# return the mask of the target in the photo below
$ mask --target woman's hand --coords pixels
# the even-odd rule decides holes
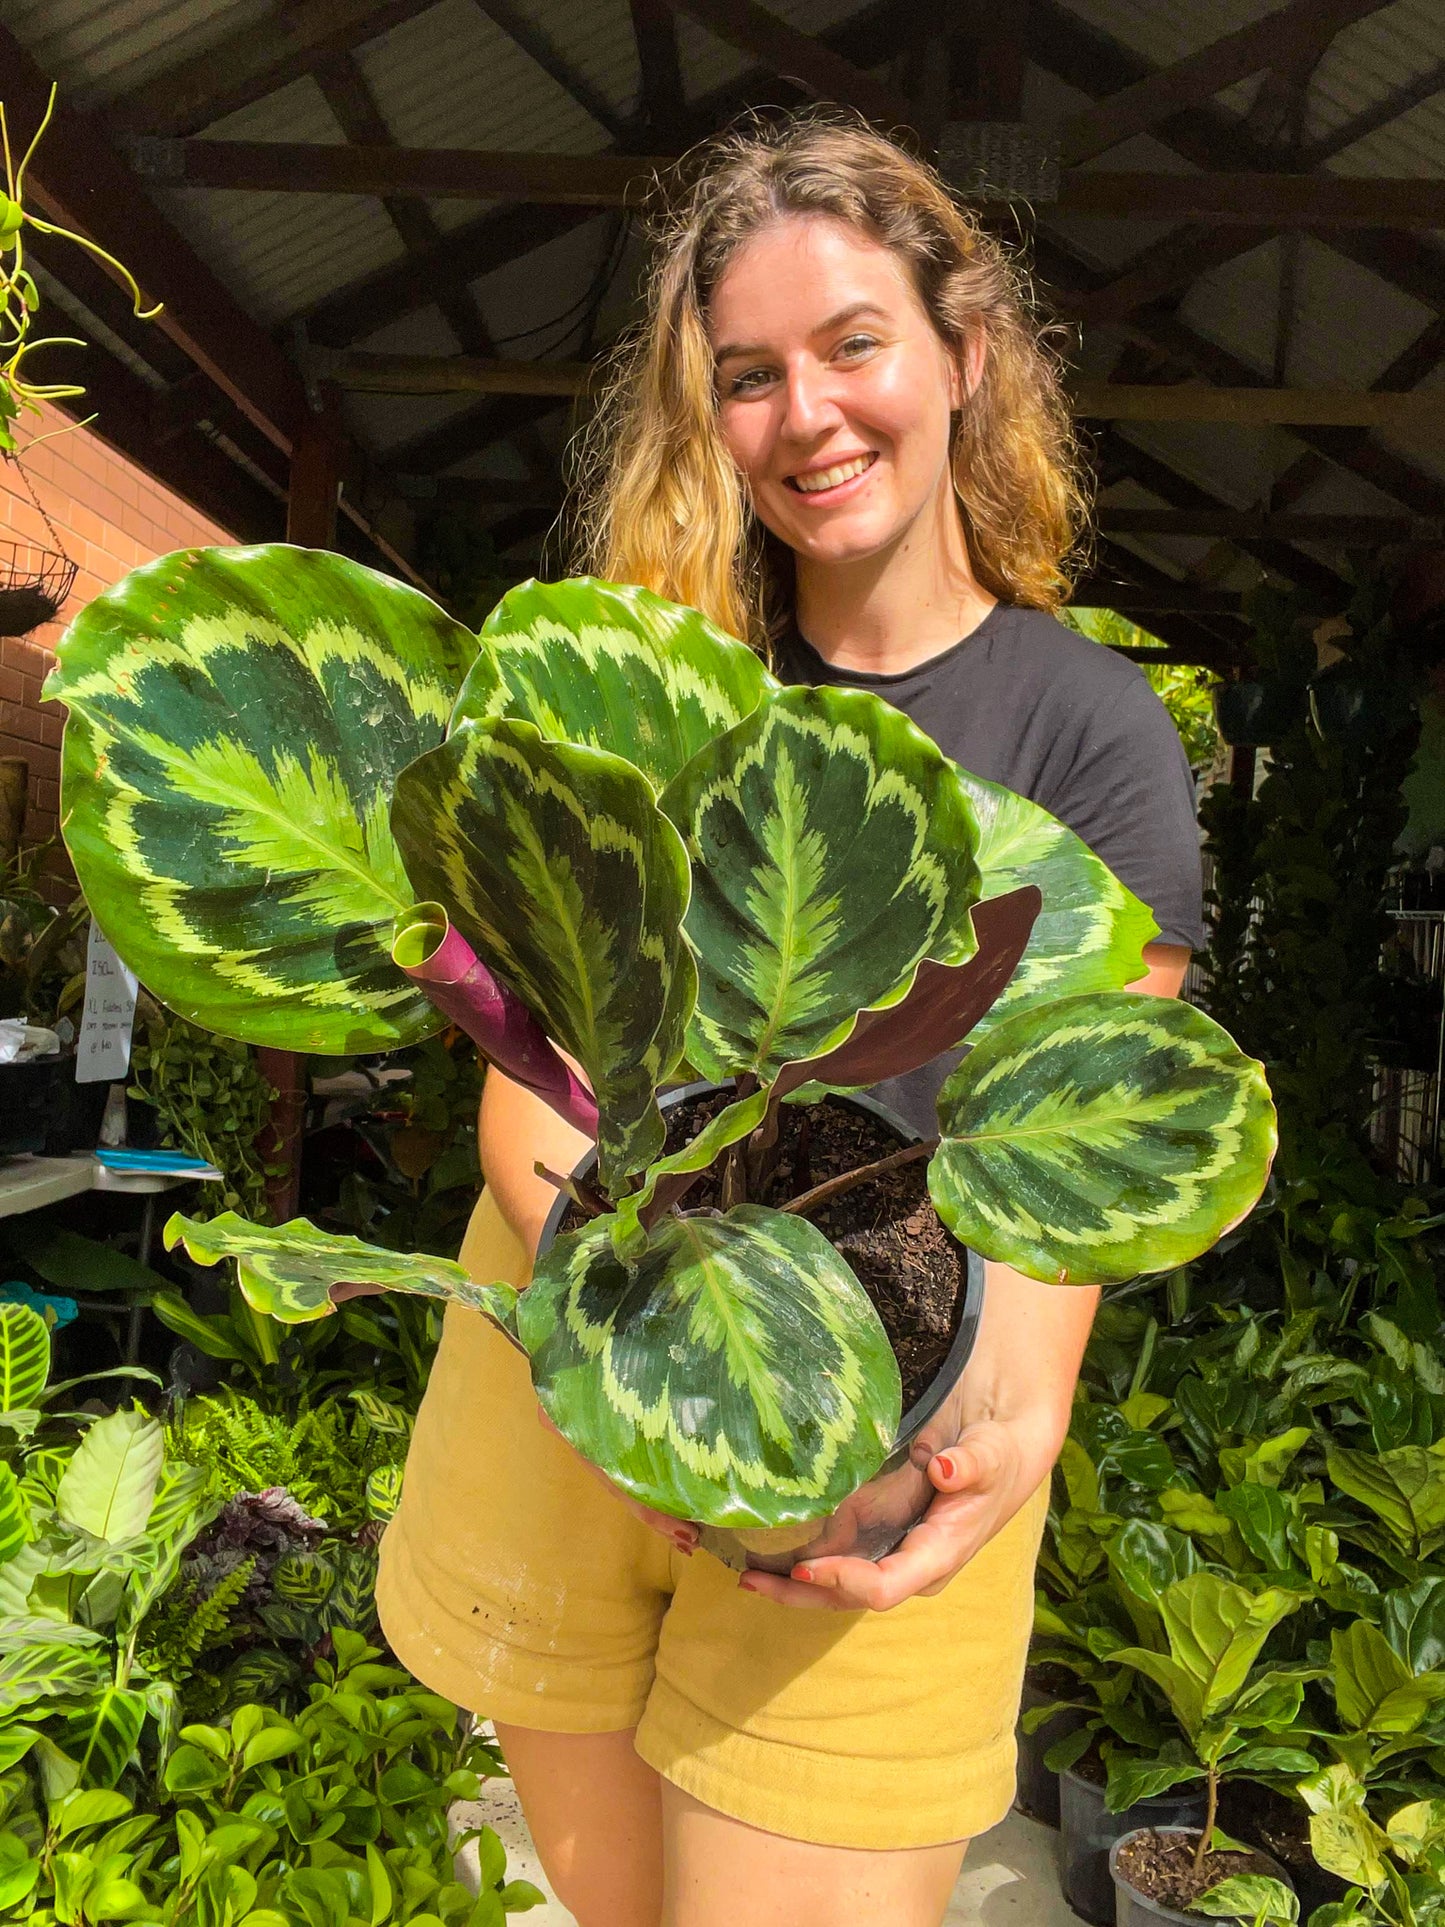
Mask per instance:
[[[913,1596],[936,1594],[1016,1514],[1047,1473],[1053,1457],[1041,1444],[1036,1427],[1022,1421],[983,1419],[965,1426],[956,1444],[930,1459],[926,1472],[937,1492],[924,1517],[894,1552],[875,1562],[857,1557],[818,1557],[794,1568],[790,1577],[750,1569],[739,1582],[743,1589],[791,1606],[837,1611],[887,1610]]]

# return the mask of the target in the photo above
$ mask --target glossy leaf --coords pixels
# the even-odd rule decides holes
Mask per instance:
[[[1392,1590],[1383,1597],[1380,1608],[1380,1628],[1393,1649],[1409,1666],[1413,1674],[1445,1667],[1445,1575],[1424,1578],[1410,1586]]]
[[[688,1032],[687,1060],[709,1078],[751,1072],[768,1082],[790,1060],[815,1058],[848,1038],[862,1010],[900,1004],[923,960],[963,964],[977,949],[968,912],[978,893],[975,820],[954,768],[912,722],[867,692],[825,687],[787,689],[769,697],[746,719],[702,750],[665,791],[660,803],[682,832],[693,867],[693,893],[685,928],[699,959],[698,1008]]]
[[[0,1301],[0,1413],[36,1408],[39,1404],[49,1375],[51,1348],[48,1326],[39,1313],[29,1306]]]
[[[332,1287],[353,1283],[453,1300],[484,1313],[508,1331],[516,1294],[508,1284],[475,1285],[460,1264],[425,1253],[403,1253],[374,1246],[350,1235],[325,1233],[301,1217],[278,1226],[254,1226],[230,1211],[201,1222],[174,1213],[163,1230],[166,1250],[182,1242],[193,1261],[208,1266],[235,1257],[240,1288],[252,1308],[289,1323],[310,1321],[335,1311]]]
[[[1253,1206],[1263,1188],[1275,1147],[1275,1117],[1261,1065],[1243,1055],[1220,1027],[1190,1005],[1144,995],[1116,993],[1076,997],[1022,1012],[990,1031],[946,1082],[938,1102],[944,1138],[929,1167],[930,1192],[939,1214],[960,1241],[1035,1278],[1057,1283],[1102,1284],[1176,1268],[1208,1249]]]
[[[1126,888],[1077,835],[1032,801],[965,771],[958,772],[975,812],[980,834],[977,852],[981,899],[991,899],[1028,884],[1040,888],[1044,905],[1014,979],[976,1028],[975,1041],[1020,1011],[1084,992],[1116,990],[1143,976],[1142,947],[1159,934],[1150,910]]]
[[[58,1517],[97,1539],[112,1544],[132,1540],[144,1532],[152,1507],[163,1460],[164,1428],[143,1411],[121,1410],[98,1419],[88,1427],[62,1476],[55,1496]]]
[[[1144,1673],[1162,1688],[1187,1738],[1195,1745],[1207,1720],[1229,1709],[1244,1687],[1250,1671],[1271,1629],[1299,1605],[1299,1596],[1273,1588],[1256,1593],[1206,1570],[1174,1582],[1161,1597],[1160,1609],[1169,1648],[1168,1655],[1136,1647],[1119,1649],[1113,1658]]]
[[[92,1645],[67,1642],[42,1643],[38,1641],[0,1654],[0,1716],[7,1715],[17,1708],[52,1699],[77,1696],[104,1686],[109,1668],[106,1654]]]
[[[1209,1917],[1242,1920],[1254,1927],[1292,1927],[1301,1918],[1298,1896],[1282,1881],[1266,1875],[1245,1874],[1232,1876],[1218,1883],[1189,1904],[1190,1911]]]
[[[659,792],[704,745],[752,711],[774,681],[754,652],[707,621],[700,613],[639,588],[582,577],[554,583],[528,581],[510,591],[490,614],[480,633],[480,649],[458,697],[451,727],[505,715],[531,722],[550,740],[582,744],[620,755],[641,771]]]
[[[546,741],[529,722],[504,720],[465,726],[406,771],[398,781],[392,824],[417,893],[438,902],[481,959],[509,982],[549,1036],[578,1060],[597,1100],[601,1180],[612,1189],[624,1174],[645,1168],[661,1147],[665,1133],[654,1095],[679,1059],[696,989],[696,970],[681,933],[691,880],[681,841],[637,769],[609,751]]]
[[[519,1300],[517,1316],[540,1401],[562,1434],[625,1491],[664,1512],[718,1526],[772,1526],[825,1516],[878,1468],[896,1436],[901,1397],[898,1367],[877,1314],[851,1270],[818,1230],[802,1218],[747,1204],[717,1217],[667,1218],[653,1230],[641,1261],[627,1268],[615,1257],[605,1220],[557,1239]]]
[[[1405,1446],[1376,1454],[1361,1452],[1331,1444],[1326,1451],[1326,1464],[1331,1479],[1343,1491],[1373,1512],[1401,1545],[1414,1548],[1431,1534],[1445,1528],[1445,1454],[1436,1448]]]
[[[447,718],[476,645],[473,637],[420,592],[332,553],[275,546],[181,551],[135,571],[87,605],[64,636],[45,693],[70,705],[64,740],[62,808],[67,844],[83,888],[121,957],[170,1007],[207,1028],[265,1045],[342,1054],[394,1048],[435,1032],[441,1021],[388,954],[393,919],[414,900],[389,830],[388,809],[397,772],[443,739]]]
[[[1428,1671],[1416,1676],[1375,1626],[1365,1620],[1356,1620],[1346,1627],[1335,1627],[1331,1633],[1331,1671],[1340,1718],[1349,1729],[1385,1735],[1399,1735],[1415,1731],[1435,1703],[1445,1697],[1445,1671]]]

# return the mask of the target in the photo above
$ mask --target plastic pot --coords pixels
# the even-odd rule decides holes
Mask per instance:
[[[1321,736],[1350,745],[1365,746],[1387,742],[1411,723],[1412,709],[1408,694],[1390,677],[1379,674],[1368,676],[1352,665],[1338,664],[1315,679],[1309,687],[1311,719]]]
[[[1105,1806],[1105,1789],[1069,1768],[1059,1775],[1062,1848],[1062,1887],[1070,1908],[1095,1927],[1115,1927],[1114,1884],[1110,1869],[1110,1852],[1119,1839],[1144,1827],[1201,1827],[1207,1814],[1204,1788],[1182,1790],[1135,1803],[1119,1813],[1110,1813]]]
[[[1222,684],[1216,689],[1214,697],[1216,720],[1220,735],[1228,745],[1238,747],[1268,747],[1280,742],[1305,715],[1306,693],[1303,685],[1278,681],[1243,681]]]
[[[1056,1829],[1060,1824],[1060,1800],[1059,1775],[1045,1765],[1045,1755],[1056,1742],[1074,1732],[1086,1722],[1088,1715],[1082,1708],[1066,1708],[1052,1716],[1032,1733],[1025,1732],[1021,1719],[1017,1732],[1017,1761],[1015,1809]],[[1020,1709],[1021,1715],[1052,1702],[1058,1697],[1035,1684],[1025,1675]]]
[[[930,1386],[902,1419],[894,1446],[884,1465],[831,1515],[784,1528],[743,1530],[702,1527],[699,1544],[736,1570],[752,1567],[787,1573],[801,1558],[837,1554],[878,1560],[892,1550],[922,1517],[935,1493],[925,1470],[932,1457],[956,1441],[962,1428],[962,1374],[975,1342],[984,1300],[984,1262],[978,1254],[968,1251],[964,1305],[950,1350]],[[863,1111],[885,1123],[903,1146],[918,1141],[918,1134],[893,1112],[867,1096],[855,1095],[831,1100]],[[560,1193],[542,1231],[537,1255],[546,1253],[557,1234],[570,1200]],[[660,1100],[662,1109],[730,1087],[701,1081],[669,1093]],[[573,1169],[573,1178],[590,1177],[597,1160],[594,1150]]]
[[[1140,1826],[1116,1841],[1109,1851],[1108,1866],[1114,1889],[1115,1927],[1157,1927],[1158,1923],[1177,1923],[1179,1927],[1198,1927],[1202,1917],[1199,1913],[1175,1909],[1145,1895],[1132,1885],[1119,1868],[1120,1855],[1126,1844],[1142,1834],[1153,1832],[1166,1835],[1182,1835],[1193,1841],[1198,1838],[1198,1826]],[[1250,1848],[1251,1855],[1266,1864],[1265,1871],[1292,1890],[1294,1884],[1286,1869],[1270,1855],[1257,1848]],[[1236,1922],[1245,1927],[1241,1916],[1224,1916],[1225,1923]]]

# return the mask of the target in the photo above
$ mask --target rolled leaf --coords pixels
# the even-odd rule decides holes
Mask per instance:
[[[1261,1065],[1241,1053],[1221,1027],[1189,1005],[1145,995],[1119,992],[1071,998],[1020,1013],[991,1030],[950,1077],[938,1099],[944,1138],[929,1167],[930,1193],[942,1219],[962,1242],[1033,1277],[1053,1283],[1102,1284],[1175,1268],[1205,1251],[1254,1205],[1267,1177],[1276,1142],[1274,1111]]]
[[[861,1011],[902,1003],[923,960],[961,965],[976,949],[968,912],[978,893],[973,812],[954,768],[915,724],[868,692],[824,687],[787,689],[767,697],[751,715],[701,751],[663,794],[661,805],[682,832],[695,874],[685,928],[699,959],[698,1002],[687,1036],[687,1058],[706,1077],[752,1072],[768,1083],[788,1061],[819,1057],[849,1037]]]
[[[417,892],[446,905],[452,922],[485,963],[508,981],[547,1034],[579,1062],[597,1100],[600,1182],[612,1190],[624,1174],[645,1168],[666,1136],[654,1095],[679,1058],[696,988],[696,969],[681,932],[691,881],[681,840],[640,773],[622,758],[601,750],[545,740],[532,723],[504,719],[466,725],[401,774],[392,823]]]
[[[271,544],[260,548],[179,551],[134,572],[87,605],[63,638],[45,693],[70,705],[63,752],[62,825],[78,877],[110,940],[147,987],[175,1010],[208,1028],[259,1044],[340,1054],[396,1048],[439,1030],[442,1020],[389,957],[393,920],[415,900],[390,833],[388,809],[397,772],[440,740],[476,640],[421,593],[336,555]]]
[[[1043,903],[1024,956],[1007,989],[975,1027],[974,1042],[1015,1013],[1070,995],[1122,988],[1144,976],[1142,947],[1159,934],[1151,912],[1075,834],[1036,803],[961,769],[958,776],[974,808],[981,834],[977,850],[981,900],[989,900],[1030,884],[1040,889]]]
[[[645,589],[582,577],[555,583],[527,582],[508,592],[482,627],[479,651],[457,700],[452,726],[504,716],[531,721],[546,738],[604,749],[627,759],[660,791],[707,742],[753,711],[765,690],[777,686],[755,653],[692,609],[666,600]]]
[[[598,1119],[596,1101],[550,1042],[538,1022],[516,994],[483,964],[439,904],[422,904],[399,921],[392,948],[394,958],[409,976],[424,987],[431,1002],[472,1039],[483,1056],[515,1081],[544,1099],[576,1128],[595,1138]]]
[[[515,1339],[511,1321],[516,1292],[507,1284],[476,1285],[460,1264],[433,1255],[386,1250],[347,1234],[325,1233],[301,1217],[278,1226],[254,1226],[230,1211],[201,1222],[173,1213],[162,1235],[167,1250],[182,1242],[193,1261],[210,1266],[229,1256],[236,1259],[239,1286],[252,1309],[291,1324],[323,1317],[334,1311],[333,1289],[348,1283],[454,1300],[489,1317]]]
[[[665,1219],[652,1233],[641,1261],[626,1267],[615,1257],[605,1219],[556,1240],[518,1301],[518,1330],[532,1359],[533,1381],[546,1412],[564,1436],[626,1492],[663,1512],[717,1526],[768,1527],[825,1516],[878,1468],[895,1438],[902,1403],[898,1367],[877,1314],[852,1271],[818,1230],[802,1218],[746,1204],[723,1215]]]

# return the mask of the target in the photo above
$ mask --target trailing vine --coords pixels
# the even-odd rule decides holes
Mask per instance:
[[[142,991],[136,1017],[145,1026],[145,1042],[132,1049],[134,1079],[127,1094],[155,1109],[164,1142],[218,1166],[224,1182],[208,1189],[197,1211],[237,1210],[255,1221],[270,1222],[265,1182],[275,1169],[265,1163],[256,1145],[269,1120],[274,1090],[261,1075],[251,1046],[207,1031],[170,1012]]]

